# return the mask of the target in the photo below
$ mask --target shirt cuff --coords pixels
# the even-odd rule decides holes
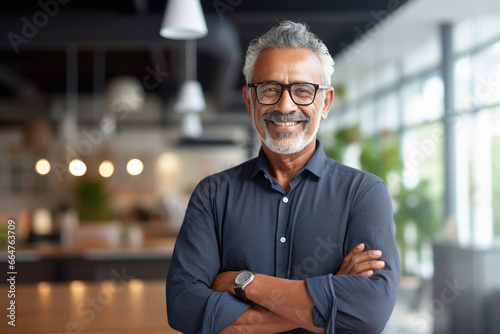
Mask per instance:
[[[210,295],[205,310],[203,320],[203,328],[202,333],[205,334],[218,333],[230,325],[237,319],[249,308],[255,304],[252,302],[246,302],[234,296],[231,293],[227,292],[215,292]]]
[[[332,274],[305,279],[309,293],[314,304],[315,305],[312,311],[313,321],[314,326],[324,328],[326,333],[332,334],[335,333],[335,321],[337,310],[337,303],[332,280]]]

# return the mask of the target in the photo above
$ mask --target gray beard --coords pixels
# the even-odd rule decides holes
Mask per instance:
[[[314,131],[307,139],[306,136],[307,131],[311,123],[310,124],[309,118],[305,123],[304,128],[300,134],[292,138],[293,133],[278,133],[278,139],[273,139],[268,129],[266,120],[271,117],[264,115],[259,119],[265,131],[265,138],[258,132],[260,138],[262,142],[268,149],[277,154],[285,155],[289,155],[297,153],[301,151],[311,143],[315,138],[318,131],[321,119],[320,115],[324,105],[324,99],[319,110],[318,120]],[[286,118],[285,114],[276,120],[287,121],[300,120],[292,117],[287,119]],[[255,118],[253,103],[251,104],[252,112]]]

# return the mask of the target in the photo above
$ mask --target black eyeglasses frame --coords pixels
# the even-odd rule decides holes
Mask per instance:
[[[300,106],[306,106],[310,105],[314,103],[317,92],[320,89],[327,89],[331,86],[327,85],[316,84],[307,82],[299,82],[291,84],[282,84],[275,82],[264,82],[247,84],[247,87],[251,88],[253,87],[256,98],[259,103],[263,105],[272,105],[276,104],[280,101],[284,91],[287,89],[291,98],[294,103]],[[257,92],[257,86],[261,84],[273,84],[281,86],[281,92],[276,102],[272,103],[262,103],[259,98]],[[307,84],[312,85],[315,89],[314,95],[310,103],[298,103],[294,100],[293,95],[290,90],[292,86],[298,84]]]

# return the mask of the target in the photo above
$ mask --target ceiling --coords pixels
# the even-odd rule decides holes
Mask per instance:
[[[166,2],[162,0],[47,0],[40,1],[14,0],[1,0],[0,5],[0,30],[2,34],[0,41],[0,124],[4,126],[20,125],[33,118],[45,117],[55,121],[52,105],[56,96],[63,96],[70,88],[82,95],[103,94],[108,80],[121,75],[134,76],[142,82],[148,93],[156,93],[163,106],[160,119],[167,122],[170,111],[167,106],[171,103],[183,78],[183,42],[163,39],[158,34]],[[307,3],[303,1],[235,0],[201,0],[207,20],[209,35],[197,42],[198,58],[197,75],[216,112],[227,114],[246,114],[238,93],[244,82],[241,70],[244,53],[249,41],[286,18],[306,22],[314,33],[325,42],[334,57],[363,33],[379,21],[382,13],[392,12],[408,0],[371,0],[349,1],[315,0]],[[94,122],[99,121],[99,112],[88,118],[80,112],[79,119]],[[159,124],[156,119],[151,125]]]
[[[336,83],[349,85],[353,88],[355,82],[372,81],[379,86],[384,69],[397,63],[404,75],[410,76],[437,66],[441,61],[441,34],[440,27],[444,24],[451,24],[453,28],[453,50],[458,54],[488,45],[500,39],[500,1],[494,0],[420,0],[410,2],[398,11],[396,15],[377,27],[376,31],[368,33],[369,38],[364,38],[350,45],[342,56],[337,56],[334,79]],[[374,76],[379,78],[375,80],[370,79]]]

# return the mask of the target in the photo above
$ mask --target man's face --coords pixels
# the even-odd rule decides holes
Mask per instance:
[[[243,92],[249,115],[254,118],[254,123],[264,145],[272,151],[279,154],[293,154],[299,152],[314,141],[321,119],[326,119],[333,95],[333,88],[327,89],[326,96],[322,90],[318,90],[313,104],[306,106],[300,106],[294,103],[288,90],[283,91],[281,98],[275,105],[262,105],[256,100],[254,88],[249,96],[249,88],[245,87]],[[322,69],[320,60],[316,54],[306,49],[283,48],[279,49],[267,49],[257,59],[251,83],[274,82],[282,84],[290,84],[304,82],[319,84],[323,84]]]

